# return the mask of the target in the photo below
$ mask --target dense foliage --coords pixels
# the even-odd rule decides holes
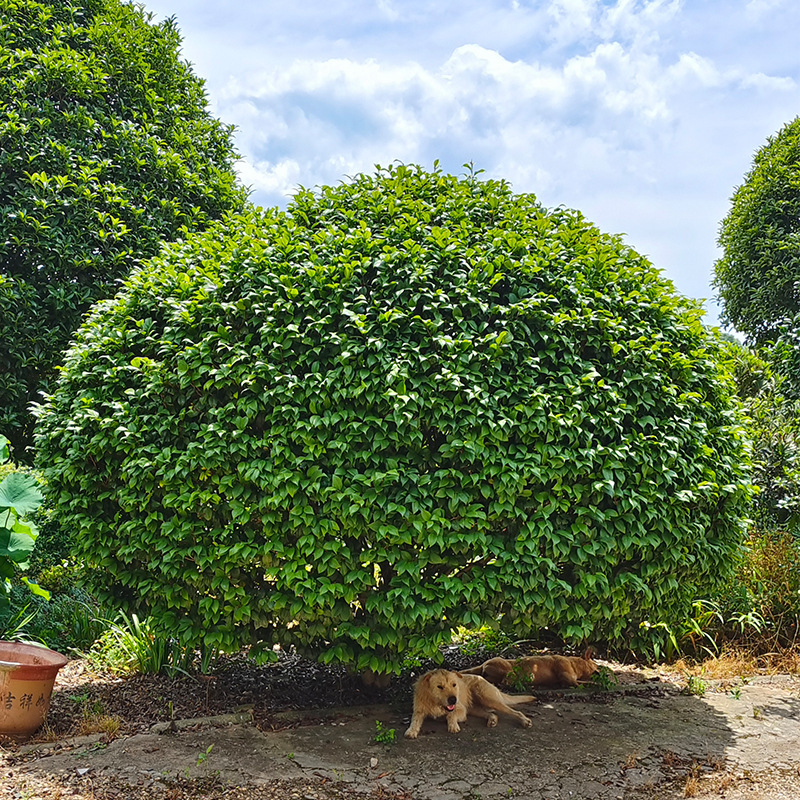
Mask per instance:
[[[765,531],[798,529],[800,525],[800,403],[787,392],[792,384],[784,375],[776,374],[775,367],[777,348],[768,350],[766,359],[748,347],[729,343],[726,347],[731,371],[734,377],[747,419],[747,433],[752,443],[752,479],[758,490],[754,498],[751,514],[756,530]]]
[[[11,578],[15,577],[17,570],[26,568],[38,534],[36,527],[27,517],[37,510],[43,499],[34,479],[30,476],[12,469],[0,477],[0,613],[7,611],[12,587]],[[0,464],[4,464],[9,457],[8,439],[0,434]]]
[[[733,195],[731,208],[721,227],[719,241],[724,253],[715,266],[715,283],[720,292],[726,319],[756,344],[775,341],[783,327],[800,313],[800,116],[786,125],[756,153],[752,168]]]
[[[764,392],[747,403],[747,410],[750,416],[749,432],[753,440],[753,481],[760,488],[754,500],[753,516],[757,526],[762,530],[787,529],[797,529],[800,524],[800,407],[796,401],[792,401],[774,392]]]
[[[20,459],[31,440],[32,420],[27,410],[30,401],[40,401],[39,388],[46,387],[75,328],[92,301],[109,296],[139,258],[155,254],[164,240],[174,240],[185,227],[195,231],[243,202],[243,193],[234,180],[232,130],[210,116],[202,83],[179,57],[180,37],[171,19],[154,25],[140,8],[117,0],[0,0],[0,428],[9,436]]]
[[[517,633],[545,626],[570,640],[634,636],[643,620],[676,620],[724,571],[741,538],[740,518],[748,497],[743,443],[718,355],[719,342],[701,325],[699,307],[674,292],[645,259],[569,210],[545,211],[531,195],[513,195],[506,184],[397,166],[337,187],[298,193],[287,211],[250,212],[172,246],[134,274],[115,298],[97,305],[79,332],[38,427],[37,444],[60,517],[76,531],[79,556],[95,568],[95,591],[190,641],[230,649],[246,642],[279,643],[376,670],[397,670],[406,654],[433,654],[454,628],[496,621]]]
[[[108,622],[94,599],[84,591],[72,585],[56,592],[52,586],[40,585],[52,594],[49,599],[32,594],[28,589],[20,584],[13,584],[9,607],[5,613],[0,609],[0,639],[38,642],[65,654],[75,651],[87,652],[108,627]]]
[[[774,369],[781,380],[781,391],[788,398],[795,401],[800,401],[800,313],[783,328],[774,345],[769,350],[770,359]]]

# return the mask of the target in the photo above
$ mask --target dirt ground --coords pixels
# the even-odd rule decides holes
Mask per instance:
[[[53,704],[57,726],[25,746],[8,744],[0,753],[0,798],[11,800],[42,798],[85,800],[182,800],[189,798],[241,800],[332,800],[337,797],[382,800],[486,800],[493,798],[667,800],[686,797],[718,797],[730,800],[797,800],[800,796],[800,679],[787,676],[764,676],[707,683],[703,696],[687,694],[676,683],[631,671],[617,671],[622,681],[609,691],[542,692],[537,703],[522,707],[535,723],[526,730],[503,718],[493,730],[472,718],[458,735],[448,734],[443,721],[427,721],[419,740],[404,739],[411,709],[407,691],[391,692],[378,704],[265,712],[257,701],[235,710],[230,692],[212,702],[209,689],[196,681],[191,684],[197,708],[212,712],[186,719],[192,700],[184,697],[176,713],[167,685],[151,686],[141,719],[129,701],[129,718],[116,730],[65,736],[64,708],[86,704],[89,694],[73,672],[68,672]],[[131,686],[123,682],[111,683],[107,704],[122,703]],[[159,723],[145,724],[156,704],[171,711]]]

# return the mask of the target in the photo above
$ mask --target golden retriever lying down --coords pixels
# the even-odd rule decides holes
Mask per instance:
[[[462,673],[482,676],[493,683],[502,684],[514,679],[529,680],[532,686],[557,688],[576,687],[581,683],[587,682],[600,667],[590,658],[591,650],[587,650],[583,657],[553,655],[539,656],[528,656],[513,660],[502,658],[493,658],[474,668],[462,670]]]
[[[409,738],[417,738],[425,717],[446,717],[449,733],[458,733],[462,722],[470,715],[485,718],[489,727],[497,726],[497,712],[514,717],[525,727],[531,727],[532,721],[522,713],[513,709],[511,705],[533,702],[535,698],[529,695],[506,695],[482,677],[439,669],[422,675],[415,685],[412,717],[410,725],[404,735]]]

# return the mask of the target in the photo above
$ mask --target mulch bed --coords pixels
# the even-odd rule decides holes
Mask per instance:
[[[220,714],[245,707],[251,709],[257,725],[265,731],[300,723],[288,721],[287,711],[301,710],[313,721],[313,711],[336,707],[391,703],[410,712],[414,679],[420,674],[435,667],[431,661],[394,679],[386,689],[365,685],[361,677],[340,666],[328,666],[291,654],[281,653],[277,662],[259,667],[245,656],[229,656],[219,660],[212,674],[192,676],[139,675],[124,677],[95,672],[86,660],[72,660],[59,672],[46,725],[30,742],[51,741],[93,732],[104,718],[114,718],[119,724],[117,735],[129,735],[146,731],[155,723]],[[466,655],[455,646],[444,651],[444,667],[451,669],[465,668],[481,662],[484,656]],[[644,681],[648,679],[639,669],[613,664],[613,669],[620,684]]]

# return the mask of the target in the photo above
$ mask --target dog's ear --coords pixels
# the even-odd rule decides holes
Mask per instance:
[[[422,681],[424,683],[429,683],[431,679],[431,673],[428,673],[423,676]]]
[[[591,660],[593,653],[593,648],[590,644],[586,649],[583,655],[583,659],[588,661]]]

